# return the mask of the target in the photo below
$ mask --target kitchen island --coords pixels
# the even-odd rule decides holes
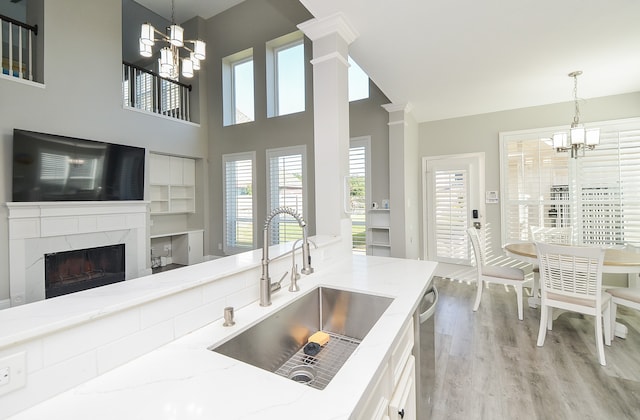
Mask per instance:
[[[285,287],[274,295],[270,307],[260,307],[257,301],[236,310],[234,327],[224,327],[219,313],[216,320],[139,357],[15,415],[14,419],[42,419],[54,415],[67,419],[218,419],[340,419],[355,418],[367,402],[367,396],[392,356],[393,347],[406,327],[412,320],[420,299],[429,286],[436,263],[430,262],[379,257],[347,256],[317,266],[315,273],[299,280],[300,292],[288,292]],[[325,389],[318,390],[208,350],[210,346],[222,343],[275,312],[282,307],[320,285],[391,297],[393,302]],[[254,351],[260,351],[260,343],[256,343]]]

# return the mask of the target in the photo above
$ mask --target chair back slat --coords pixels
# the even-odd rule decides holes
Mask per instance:
[[[598,299],[602,290],[602,264],[604,257],[604,249],[589,247],[575,247],[536,242],[540,272],[541,283],[543,291],[574,298],[594,300]]]
[[[474,253],[476,265],[478,267],[483,267],[485,264],[485,258],[484,251],[485,247],[484,240],[482,240],[481,236],[476,228],[471,227],[467,229],[467,231],[471,240],[472,246]]]
[[[573,229],[570,227],[563,227],[559,228],[553,227],[548,227],[530,226],[530,237],[532,241],[556,244],[562,244],[571,245],[573,242]]]

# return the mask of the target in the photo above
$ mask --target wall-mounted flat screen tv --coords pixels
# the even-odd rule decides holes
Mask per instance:
[[[99,201],[144,200],[144,175],[145,149],[136,147],[14,129],[13,144],[13,167],[12,198],[14,202],[79,201]]]

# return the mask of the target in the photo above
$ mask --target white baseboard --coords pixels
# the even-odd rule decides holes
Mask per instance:
[[[3,299],[5,300],[0,300],[0,310],[5,309],[7,309],[11,307],[11,303],[10,299]]]

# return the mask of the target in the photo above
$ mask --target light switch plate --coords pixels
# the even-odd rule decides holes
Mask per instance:
[[[0,358],[0,395],[3,395],[7,393],[20,388],[26,385],[26,352],[20,352],[12,355]]]

